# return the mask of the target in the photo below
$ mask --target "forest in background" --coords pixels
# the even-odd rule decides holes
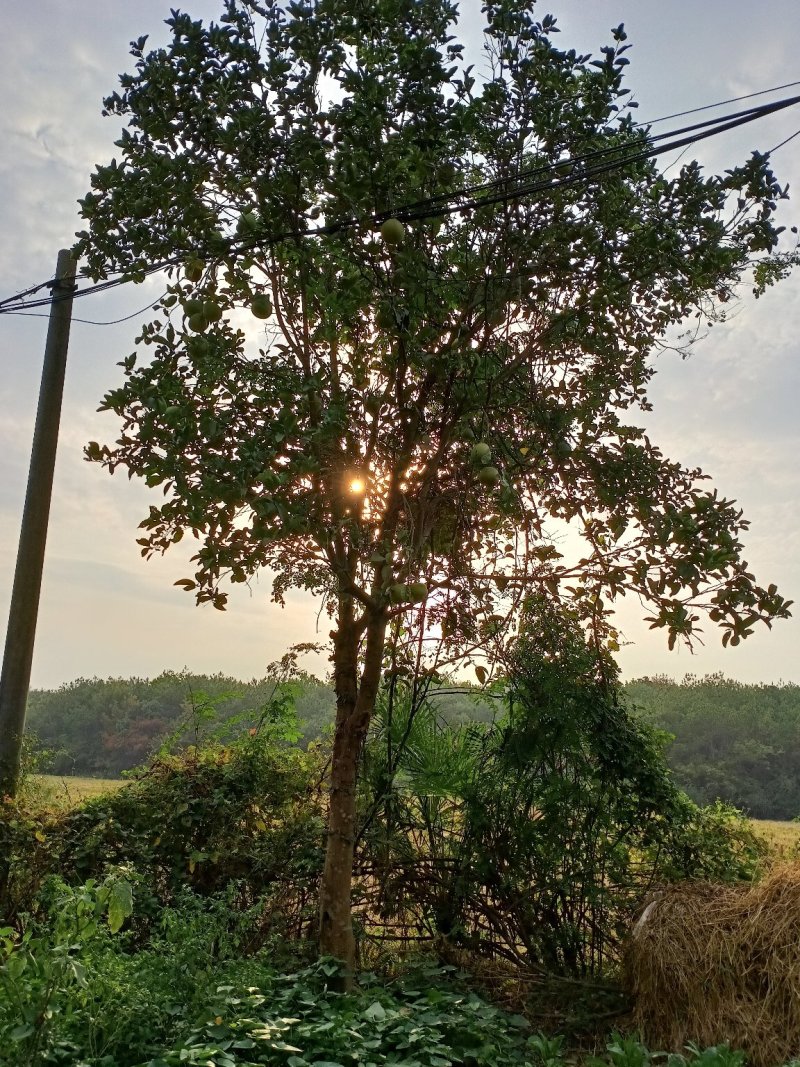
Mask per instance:
[[[244,682],[222,675],[195,675],[167,672],[154,679],[80,679],[54,690],[34,690],[29,698],[28,729],[47,753],[47,768],[57,774],[112,777],[143,763],[167,740],[189,744],[213,736],[232,736],[252,726],[263,707],[275,697],[277,685],[294,704],[301,748],[323,736],[333,720],[334,697],[330,686],[308,674],[284,684],[269,678]],[[789,820],[800,815],[800,686],[789,683],[747,685],[716,674],[700,678],[689,675],[679,682],[661,676],[630,681],[623,689],[632,708],[662,733],[667,758],[678,785],[702,805],[721,799],[756,818]],[[434,705],[447,723],[458,724],[472,720],[489,721],[503,705],[475,688],[431,690]]]

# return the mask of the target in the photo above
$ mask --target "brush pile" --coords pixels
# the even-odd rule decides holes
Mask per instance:
[[[634,930],[627,954],[628,977],[635,1002],[635,1022],[649,1046],[680,1052],[690,1040],[701,1046],[724,1044],[745,1051],[752,1067],[770,1067],[800,1056],[800,863],[775,868],[759,882],[745,885],[687,884],[667,890],[653,901]]]

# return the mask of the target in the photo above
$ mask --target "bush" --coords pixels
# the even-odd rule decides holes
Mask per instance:
[[[628,711],[622,699],[616,669],[609,658],[589,645],[577,618],[531,603],[523,633],[507,663],[506,717],[495,724],[448,729],[429,704],[385,696],[367,754],[363,805],[365,825],[362,861],[363,919],[367,935],[376,915],[401,938],[414,934],[440,939],[479,955],[505,958],[550,975],[595,975],[617,965],[623,940],[642,898],[654,883],[682,878],[750,878],[758,871],[762,848],[740,817],[727,808],[699,809],[673,783],[656,734]]]
[[[215,744],[155,760],[143,777],[127,788],[86,803],[60,820],[52,839],[62,873],[69,881],[78,882],[98,875],[108,863],[130,863],[142,877],[143,911],[150,913],[173,902],[185,886],[202,895],[214,895],[235,882],[244,907],[271,893],[276,917],[280,911],[285,932],[298,934],[314,904],[316,881],[322,858],[323,824],[317,785],[320,774],[320,759],[316,750],[304,753],[259,736],[248,736],[227,747]]]
[[[122,790],[89,800],[72,810],[55,814],[29,810],[22,804],[5,803],[0,812],[0,833],[9,865],[1,915],[7,924],[26,912],[39,913],[37,894],[47,875],[57,873],[68,884],[79,885],[90,879],[101,880],[109,866],[130,865],[139,877],[136,925],[142,937],[163,908],[171,905],[185,888],[209,897],[235,886],[236,908],[246,909],[259,899],[263,910],[263,937],[275,931],[295,938],[316,925],[316,884],[323,856],[324,825],[319,788],[322,758],[318,749],[301,752],[264,733],[245,736],[226,748],[216,743],[157,758],[141,777]]]
[[[214,1062],[219,1064],[290,1065],[294,1066],[368,1063],[378,1067],[391,1064],[425,1067],[471,1064],[482,1067],[530,1063],[526,1053],[528,1023],[522,1018],[508,1016],[462,986],[458,986],[443,969],[429,968],[412,973],[386,987],[367,975],[356,993],[345,995],[332,992],[328,983],[338,972],[337,963],[324,961],[294,975],[275,975],[246,991],[221,986],[207,1006],[203,1019],[181,1040],[152,1061],[152,1067],[168,1067],[186,1062]]]

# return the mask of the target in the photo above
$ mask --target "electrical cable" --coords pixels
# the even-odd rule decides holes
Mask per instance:
[[[772,154],[789,143],[800,134],[800,129],[799,129],[769,150],[768,154],[771,155]]]
[[[243,251],[266,244],[270,245],[301,237],[329,235],[359,226],[377,227],[383,219],[394,217],[407,221],[416,221],[468,211],[545,191],[571,186],[597,178],[626,166],[690,145],[797,104],[800,100],[798,95],[656,135],[647,141],[649,148],[619,157],[631,144],[607,146],[574,158],[567,158],[506,177],[415,202],[393,210],[377,213],[367,218],[355,217],[324,225],[270,235],[256,234],[229,244],[229,252]],[[32,308],[47,306],[71,294],[65,294],[31,301],[22,299],[54,283],[50,280],[0,302],[0,314],[25,313]],[[70,295],[74,298],[90,295],[128,283],[132,280],[128,273],[120,272],[117,276],[83,289],[78,288]],[[141,272],[145,277],[181,263],[185,257],[181,254],[151,265]],[[560,174],[566,167],[574,172],[561,177],[520,185],[520,181],[539,175]],[[608,163],[575,171],[582,163],[608,155],[619,156]],[[475,198],[475,193],[506,187],[495,196]],[[787,144],[797,133],[774,147],[773,151]]]
[[[35,293],[46,287],[52,287],[55,283],[54,278],[47,281],[40,283],[10,297],[0,300],[0,307],[6,304],[23,299],[27,296]]]
[[[631,128],[649,127],[661,122],[694,114],[765,95],[785,89],[800,86],[800,80],[766,89],[663,116],[653,119],[632,124]],[[613,151],[618,151],[622,146],[615,146],[596,150],[583,156],[565,160],[538,169],[544,171],[583,161],[596,155],[600,155]],[[0,308],[7,304],[17,302],[43,288],[52,286],[54,281],[48,280],[12,296],[0,300]],[[173,260],[165,261],[147,271],[148,274],[180,262],[183,257],[177,257]],[[435,203],[439,198],[433,197],[410,206],[420,206],[425,202]],[[770,152],[775,151],[793,139],[794,135],[774,147]],[[488,187],[493,183],[487,183],[483,186],[467,187],[473,192]],[[672,131],[672,135],[692,129],[687,127],[680,131]],[[53,301],[45,301],[42,305],[32,304],[27,306],[44,306]],[[98,287],[84,292],[96,292],[102,290]],[[733,116],[722,116],[718,122]],[[669,135],[657,135],[652,140]],[[515,179],[500,179],[501,182]],[[130,279],[124,275],[125,283]]]
[[[147,305],[132,313],[118,319],[105,321],[91,320],[72,316],[70,321],[99,326],[110,326],[122,323],[137,317],[152,308],[154,311],[156,303],[161,299],[168,294],[166,289],[162,296],[153,301],[149,301]],[[32,317],[49,318],[49,314],[24,311],[7,311],[2,313],[23,317]]]
[[[517,172],[514,176],[465,187],[456,194],[450,193],[424,199],[385,215],[393,214],[402,218],[407,210],[452,199],[455,195],[473,194],[539,174],[554,172],[558,173],[561,168],[574,167],[589,160],[621,152],[630,147],[629,143],[595,149],[580,156],[564,158],[556,162]],[[727,124],[733,120],[741,118],[743,124],[754,119],[800,102],[800,94],[787,100],[751,108],[656,135],[648,140],[653,143],[696,130],[704,129],[708,127],[720,127],[718,133],[732,127]],[[375,218],[384,218],[383,214]]]
[[[701,112],[734,103],[790,88],[800,86],[800,81],[794,81],[782,85],[751,93],[695,108],[675,113],[639,123],[633,125],[638,126],[645,125],[651,126],[661,122]]]

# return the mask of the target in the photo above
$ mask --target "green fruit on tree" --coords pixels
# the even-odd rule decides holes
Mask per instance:
[[[457,170],[454,164],[450,162],[444,162],[437,167],[436,176],[437,182],[442,185],[449,185],[454,181],[457,174]]]
[[[428,595],[428,588],[425,582],[408,584],[407,590],[409,599],[415,603],[424,601]]]
[[[480,483],[489,486],[493,486],[499,483],[500,479],[500,472],[495,466],[485,466],[477,473],[477,478]]]
[[[572,447],[569,441],[565,439],[561,439],[557,441],[555,448],[557,456],[566,457],[570,455],[572,451]]]
[[[270,298],[265,294],[258,294],[253,297],[250,306],[250,310],[255,317],[261,319],[267,319],[272,315],[273,309]]]
[[[218,322],[222,317],[222,310],[218,304],[213,301],[206,301],[203,305],[203,310],[202,312],[206,320],[209,324]]]
[[[186,261],[184,265],[184,273],[188,281],[194,283],[200,281],[205,269],[205,263],[199,258],[193,257]]]
[[[237,225],[237,233],[242,235],[255,234],[260,228],[261,224],[258,215],[254,212],[250,211],[242,214],[239,219]]]
[[[182,307],[187,317],[204,314],[205,301],[196,299],[189,299],[182,302]]]
[[[470,454],[470,459],[473,464],[486,466],[491,458],[491,449],[489,445],[484,442],[479,442],[472,447]]]
[[[204,315],[201,311],[201,313],[190,316],[187,321],[188,328],[194,332],[199,333],[204,331],[208,324]]]
[[[390,601],[395,604],[401,603],[408,599],[408,592],[407,587],[403,584],[397,584],[390,586],[388,592]]]
[[[393,245],[400,244],[403,240],[405,233],[405,229],[402,223],[398,219],[392,218],[383,222],[380,228],[381,236],[386,244]]]

